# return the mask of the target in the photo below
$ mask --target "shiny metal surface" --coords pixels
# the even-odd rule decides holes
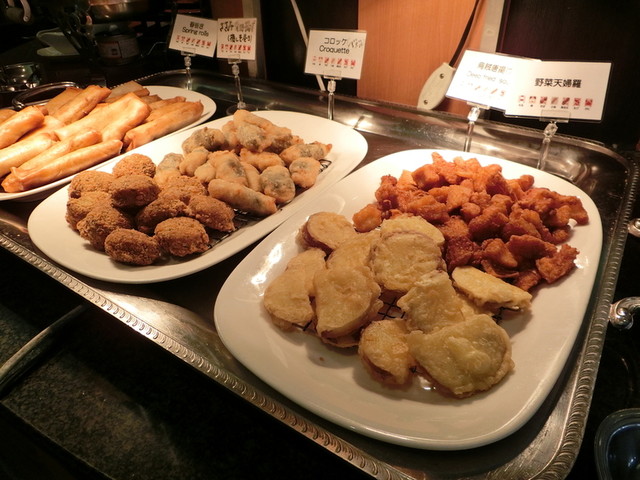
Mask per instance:
[[[386,479],[415,479],[564,478],[575,461],[582,439],[593,391],[632,207],[637,195],[639,171],[636,163],[594,142],[558,135],[550,143],[546,162],[548,170],[573,182],[590,195],[598,206],[602,218],[604,241],[595,287],[580,335],[568,364],[552,393],[536,415],[521,429],[506,439],[478,449],[453,452],[430,452],[391,445],[358,435],[315,416],[288,400],[255,377],[232,357],[221,342],[213,325],[212,313],[218,290],[246,252],[241,252],[214,267],[181,279],[150,285],[117,285],[83,278],[58,266],[39,253],[29,239],[26,221],[35,204],[12,202],[0,203],[0,245],[104,310],[142,335],[296,431],[375,478]],[[335,95],[334,120],[358,129],[369,141],[369,151],[360,166],[391,153],[412,148],[462,149],[466,139],[467,121],[461,117]],[[476,122],[469,152],[496,156],[531,166],[538,162],[543,132],[483,121]],[[243,80],[244,100],[260,108],[299,111],[327,117],[327,96],[319,92],[253,81]],[[236,102],[233,78],[192,70],[191,88],[217,101],[219,115]],[[138,79],[140,83],[184,87],[187,80],[184,69]]]

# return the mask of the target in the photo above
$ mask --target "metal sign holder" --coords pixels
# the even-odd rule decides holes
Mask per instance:
[[[336,86],[336,81],[341,79],[341,77],[329,76],[324,76],[325,79],[328,80],[327,88],[328,96],[328,119],[333,121],[334,117],[335,94]]]
[[[467,132],[463,149],[464,152],[469,152],[475,124],[479,117],[481,111],[485,111],[489,108],[488,106],[471,103],[467,103],[471,108],[468,114],[467,119],[468,119]]]

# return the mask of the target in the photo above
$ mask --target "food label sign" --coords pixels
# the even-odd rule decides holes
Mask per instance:
[[[170,39],[169,48],[192,54],[197,54],[205,56],[213,57],[216,47],[218,26],[217,21],[179,14],[175,17],[174,26]]]
[[[602,117],[611,66],[611,63],[599,62],[536,61],[528,63],[521,68],[514,83],[504,114],[514,116],[534,116],[542,118],[599,121]]]
[[[256,48],[257,18],[226,18],[224,19],[218,19],[218,57],[223,58],[241,60],[255,60],[256,56]]]
[[[362,64],[366,39],[366,31],[340,31],[310,30],[305,67],[305,73],[325,76],[329,77],[359,79],[361,75]]]
[[[460,61],[446,95],[448,97],[463,100],[481,106],[493,108],[505,111],[514,80],[521,67],[532,60],[518,57],[467,50]]]

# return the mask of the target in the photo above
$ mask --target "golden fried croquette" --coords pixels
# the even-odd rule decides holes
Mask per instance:
[[[108,192],[111,185],[115,177],[111,173],[94,170],[86,170],[79,173],[71,180],[68,191],[69,198],[79,198],[83,192],[92,191],[101,191]]]
[[[406,337],[409,332],[403,319],[384,319],[371,322],[362,330],[358,347],[358,354],[364,365],[373,378],[386,385],[393,386],[401,386],[407,384],[413,375],[412,369],[416,367],[416,362],[410,353]]]
[[[114,176],[119,177],[126,175],[140,174],[154,178],[156,171],[156,166],[150,157],[142,154],[135,153],[127,155],[117,162],[112,171]]]
[[[136,208],[144,206],[150,203],[157,198],[160,191],[158,184],[149,176],[140,174],[120,176],[114,180],[109,190],[112,198],[113,205],[120,208]]]
[[[147,234],[152,234],[157,224],[169,218],[187,215],[188,209],[187,204],[180,199],[169,197],[160,197],[142,208],[138,211],[135,217],[135,222],[138,230]]]
[[[204,226],[195,219],[188,217],[175,217],[160,222],[156,227],[154,232],[162,251],[178,257],[183,257],[191,254],[205,252],[209,247],[209,237]]]
[[[225,232],[230,232],[235,230],[235,226],[234,222],[235,212],[229,205],[222,201],[206,195],[196,195],[191,198],[188,205],[189,215],[196,219],[205,226],[212,229]]]
[[[132,220],[129,216],[112,206],[106,204],[97,206],[90,211],[84,218],[77,223],[77,228],[80,236],[89,242],[97,250],[104,251],[104,242],[107,236],[113,231],[118,228],[133,228],[133,224]]]
[[[161,251],[157,239],[134,229],[117,228],[113,231],[105,238],[104,245],[105,253],[114,260],[123,263],[135,265],[150,265],[156,262],[161,256]]]
[[[462,322],[447,326],[435,332],[429,334],[416,330],[409,333],[407,337],[409,351],[430,378],[441,388],[457,397],[466,397],[478,392],[487,390],[500,381],[513,369],[514,365],[511,355],[511,344],[508,334],[489,315],[477,315]]]
[[[77,229],[77,223],[81,220],[95,207],[101,205],[111,205],[111,196],[108,192],[102,191],[88,191],[83,193],[80,197],[73,197],[68,199],[65,217],[69,225],[75,230]]]

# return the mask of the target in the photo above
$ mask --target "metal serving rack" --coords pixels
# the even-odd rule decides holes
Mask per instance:
[[[236,361],[221,342],[211,320],[211,308],[223,283],[246,253],[241,252],[215,267],[199,273],[196,280],[189,276],[172,281],[170,290],[159,285],[121,285],[95,281],[70,272],[52,262],[36,249],[29,238],[26,221],[36,202],[0,202],[0,245],[105,311],[121,322],[240,397],[323,448],[372,476],[381,479],[424,479],[565,478],[572,466],[580,448],[593,391],[632,208],[637,194],[639,172],[637,163],[595,143],[556,134],[547,152],[547,170],[572,182],[592,197],[599,209],[604,236],[598,274],[580,333],[566,367],[548,398],[529,422],[506,439],[473,450],[437,452],[391,445],[347,430],[314,415],[264,384]],[[456,116],[343,97],[335,106],[334,120],[357,129],[368,141],[369,149],[360,166],[397,151],[415,148],[462,149],[468,136],[468,122]],[[474,120],[472,152],[496,156],[530,166],[537,165],[540,152],[539,131]],[[245,83],[244,96],[261,109],[290,110],[326,116],[326,103],[311,90],[271,85],[265,82],[250,81]],[[225,106],[234,104],[232,77],[199,71],[192,71],[192,88]],[[138,79],[139,83],[185,87],[185,70],[176,70]]]

